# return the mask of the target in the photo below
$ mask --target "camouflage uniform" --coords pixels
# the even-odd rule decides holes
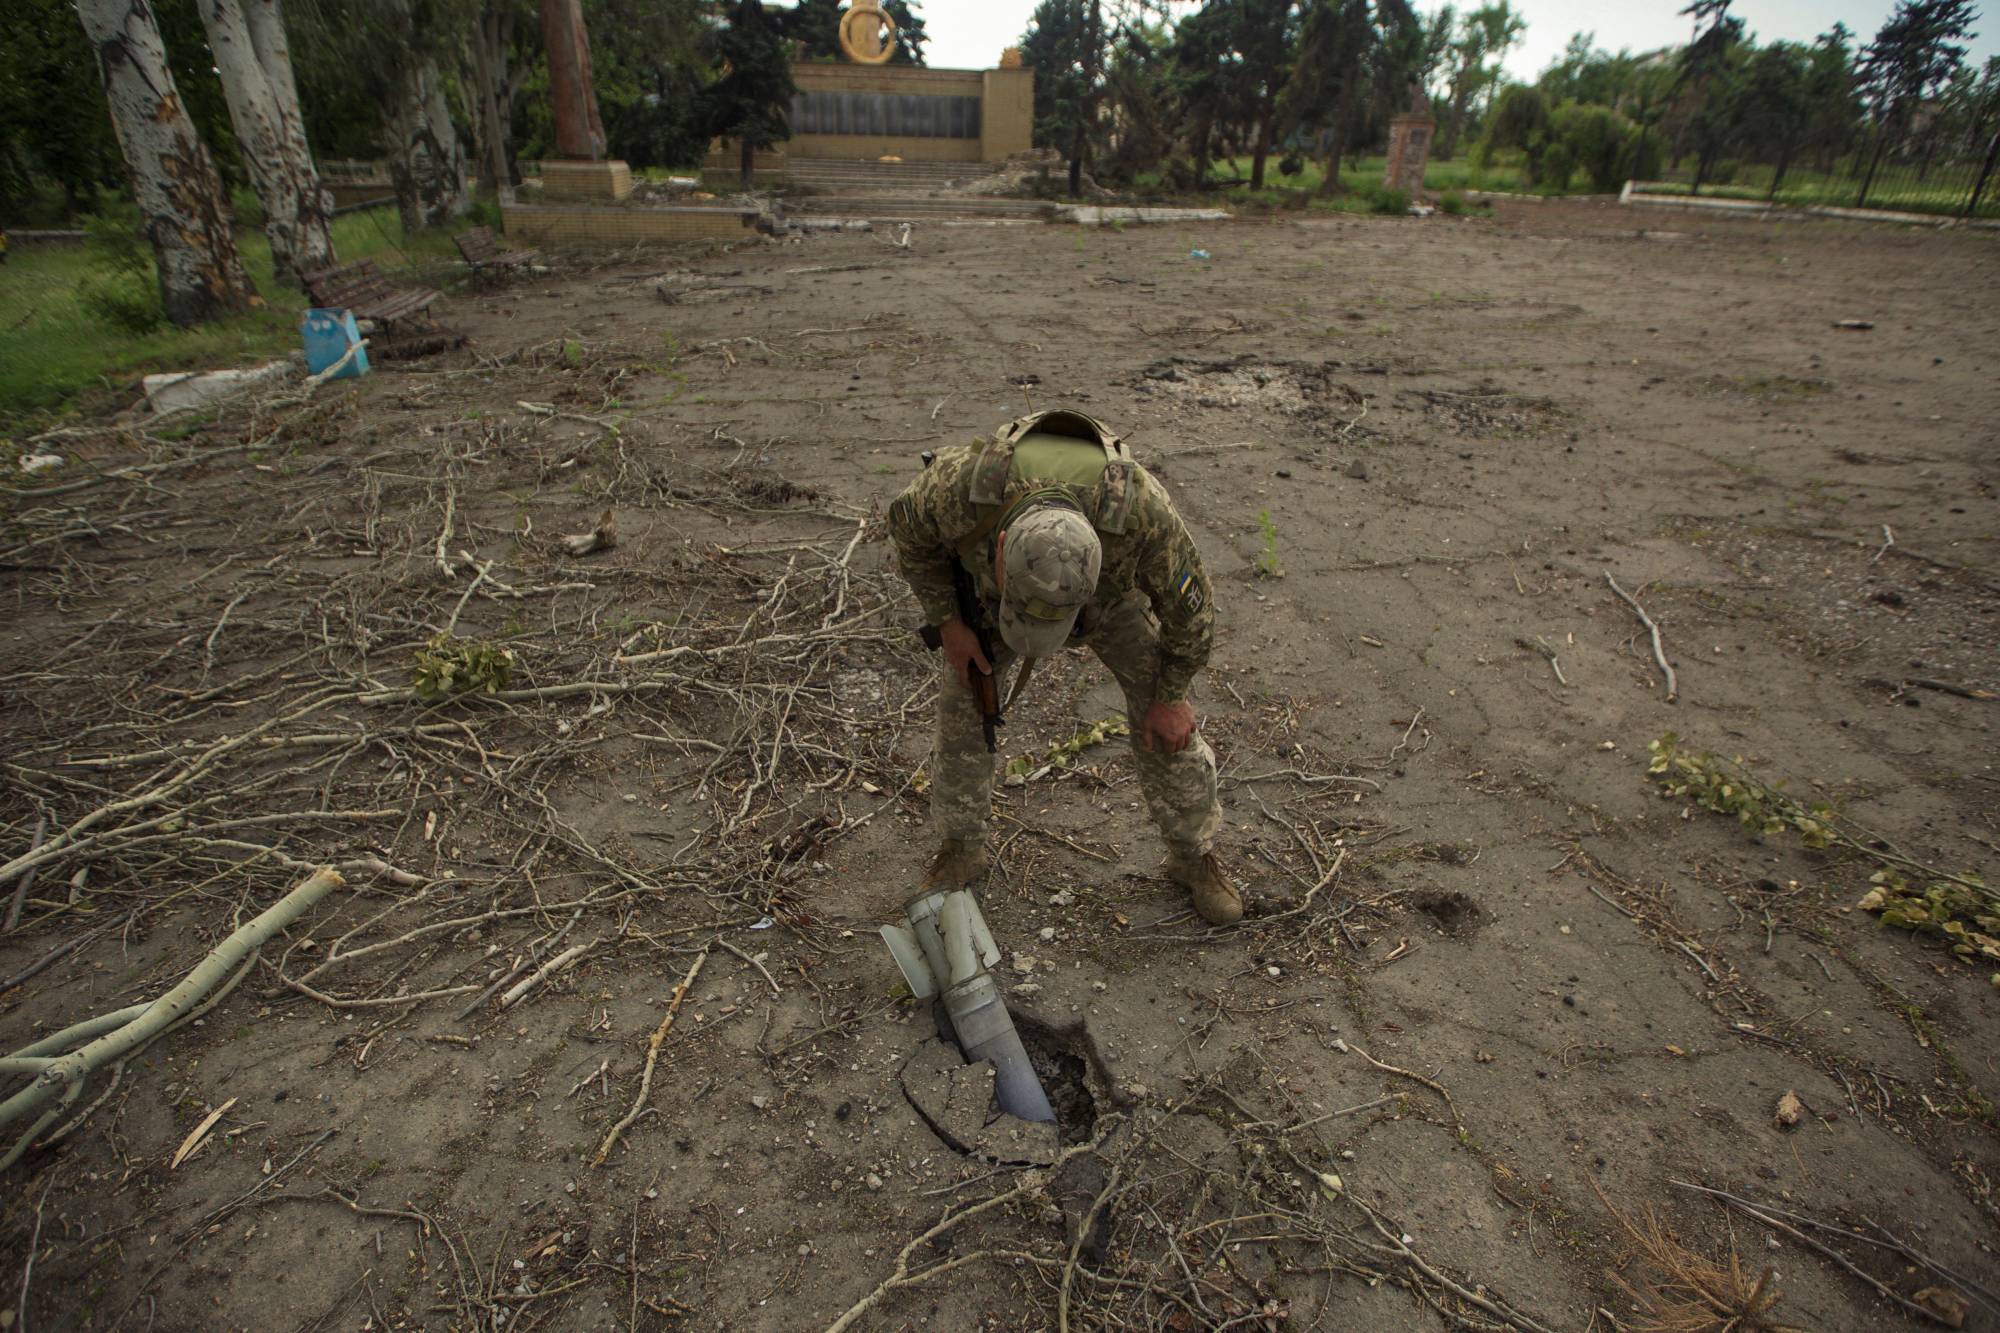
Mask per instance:
[[[1118,532],[1099,531],[1103,559],[1094,596],[1069,643],[1092,648],[1124,691],[1133,754],[1150,813],[1174,853],[1198,858],[1210,850],[1220,823],[1214,751],[1197,732],[1178,754],[1141,746],[1142,722],[1152,702],[1182,702],[1210,654],[1214,615],[1199,552],[1162,485],[1134,463],[1124,477],[1131,492]],[[932,463],[890,506],[889,527],[902,572],[918,598],[928,625],[941,625],[958,616],[950,566],[961,543],[978,530],[991,508],[973,503],[973,474],[987,445],[983,443],[939,449]],[[977,845],[985,840],[994,776],[994,757],[985,749],[978,707],[947,661],[942,663],[932,767],[931,811],[939,836]],[[987,534],[963,556],[990,625],[996,622],[1000,597],[994,574],[995,537]],[[1049,479],[1027,470],[1006,477],[1004,505],[1052,488]],[[1100,496],[1075,486],[1061,486],[1087,515],[1097,513]],[[996,636],[994,668],[1005,690],[1004,672],[1015,657]]]

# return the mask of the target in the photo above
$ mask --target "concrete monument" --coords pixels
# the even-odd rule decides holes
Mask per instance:
[[[1404,193],[1414,200],[1421,196],[1436,124],[1423,89],[1413,88],[1411,110],[1392,118],[1383,185],[1388,189]]]

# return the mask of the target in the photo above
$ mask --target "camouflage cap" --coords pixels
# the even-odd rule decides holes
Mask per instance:
[[[1077,509],[1064,505],[1036,505],[1015,518],[1004,530],[1002,598],[998,618],[1000,635],[1008,647],[1025,658],[1050,656],[1066,644],[1080,610],[1094,597],[1103,554],[1095,528]]]

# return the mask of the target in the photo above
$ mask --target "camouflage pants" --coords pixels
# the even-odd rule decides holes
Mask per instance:
[[[1095,630],[1080,641],[1094,651],[1123,689],[1133,755],[1150,815],[1172,850],[1197,855],[1209,851],[1220,823],[1215,752],[1197,732],[1179,754],[1145,749],[1139,743],[1140,726],[1153,700],[1159,653],[1157,631],[1144,599],[1136,596],[1105,612]],[[940,837],[978,844],[986,839],[995,773],[995,757],[986,751],[978,707],[946,661],[942,664],[932,764],[931,812]],[[995,664],[1004,698],[1013,678],[1004,670],[1015,658],[1002,644]]]

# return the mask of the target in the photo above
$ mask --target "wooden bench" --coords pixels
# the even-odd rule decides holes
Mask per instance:
[[[364,259],[307,274],[304,278],[308,295],[316,307],[346,309],[359,318],[387,325],[423,314],[442,294],[434,289],[404,289],[393,287],[372,260]]]
[[[476,277],[491,271],[509,271],[535,260],[540,255],[537,249],[516,250],[503,247],[489,226],[478,226],[458,234],[454,240],[461,255]]]

